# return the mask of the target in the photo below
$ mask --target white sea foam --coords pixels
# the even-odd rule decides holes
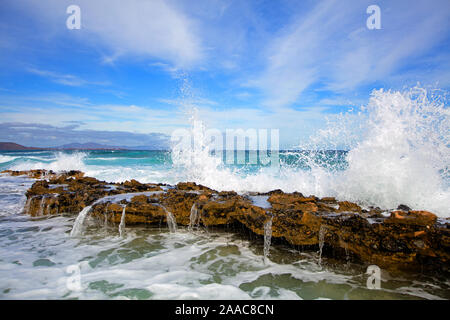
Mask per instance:
[[[12,161],[18,157],[9,156],[5,155],[0,155],[0,163],[3,163]]]
[[[31,186],[34,180],[27,177],[19,176],[11,176],[4,174],[0,174],[0,216],[6,216],[21,213],[26,204],[26,198],[25,193]]]
[[[60,152],[56,152],[53,158],[48,159],[43,157],[48,161],[32,161],[26,160],[26,156],[24,160],[17,161],[19,162],[13,164],[9,169],[14,170],[24,170],[43,169],[57,171],[77,170],[86,171],[86,166],[83,161],[87,156],[87,154],[82,152],[70,153]]]
[[[263,249],[257,250],[257,244],[236,237],[228,233],[209,231],[188,232],[187,228],[180,228],[177,233],[160,232],[159,228],[129,228],[122,238],[117,236],[117,229],[104,233],[94,224],[86,225],[83,237],[69,237],[74,218],[62,215],[30,219],[28,215],[9,215],[0,218],[0,297],[8,299],[211,299],[326,299],[360,298],[362,293],[368,298],[401,298],[401,294],[432,299],[445,298],[445,284],[437,282],[420,282],[423,280],[388,279],[392,285],[383,283],[382,290],[365,290],[365,278],[359,273],[349,274],[318,267],[316,257],[295,253],[296,260],[289,262],[278,262],[281,252],[279,247],[270,248],[272,259],[262,262]],[[73,268],[79,269],[81,290],[72,290],[67,284],[73,277]],[[283,261],[290,253],[283,251]]]

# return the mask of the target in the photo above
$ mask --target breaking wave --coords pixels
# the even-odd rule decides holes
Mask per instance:
[[[306,145],[301,146],[302,151],[288,152],[281,155],[281,164],[279,168],[263,167],[253,174],[242,174],[242,170],[224,166],[220,158],[211,155],[204,127],[193,117],[191,130],[195,147],[186,150],[172,149],[172,158],[174,167],[179,169],[184,179],[197,182],[219,190],[234,190],[239,192],[254,191],[264,192],[276,189],[281,189],[286,192],[298,191],[319,196],[332,196],[357,202],[367,206],[378,206],[384,208],[395,208],[400,204],[405,204],[415,209],[431,210],[444,218],[450,216],[450,193],[449,186],[450,144],[449,140],[450,124],[449,111],[442,96],[434,96],[422,88],[416,88],[403,92],[374,90],[367,106],[362,108],[359,114],[340,115]],[[336,151],[322,152],[323,146],[336,149],[337,139],[344,137],[350,150],[343,157],[343,162],[338,159],[344,153]],[[288,163],[284,160],[289,156],[297,157],[297,161]]]

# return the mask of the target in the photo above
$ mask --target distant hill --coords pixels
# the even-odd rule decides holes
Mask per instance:
[[[93,150],[120,150],[125,149],[127,148],[113,146],[109,146],[96,143],[89,142],[87,143],[76,143],[66,144],[58,147],[54,147],[54,149],[74,149]]]
[[[26,150],[37,150],[40,148],[28,147],[18,144],[10,142],[0,142],[0,151],[7,151]]]
[[[165,145],[156,143],[154,145],[140,146],[111,146],[99,144],[97,143],[90,142],[86,143],[75,143],[67,144],[57,147],[51,148],[54,149],[77,150],[166,150],[167,148]]]
[[[10,142],[0,142],[0,151],[7,151],[30,150],[167,150],[167,147],[165,145],[156,143],[154,145],[129,147],[125,146],[109,146],[91,142],[85,143],[72,143],[54,147],[37,148],[35,147],[28,147],[18,144]]]

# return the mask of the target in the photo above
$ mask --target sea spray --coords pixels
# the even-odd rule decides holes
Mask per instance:
[[[92,207],[93,206],[86,206],[79,214],[76,219],[71,232],[70,235],[71,236],[77,236],[81,234],[84,221],[87,215],[90,211]]]
[[[210,137],[206,133],[206,129],[195,114],[191,120],[191,131],[194,147],[181,150],[175,146],[172,152],[172,160],[176,176],[179,181],[193,181],[219,191],[228,190],[244,193],[248,191],[265,192],[275,189],[291,192],[297,191],[306,194],[313,194],[319,197],[330,196],[356,202],[364,206],[378,206],[384,209],[393,209],[403,203],[415,209],[429,210],[442,217],[450,217],[450,175],[449,171],[450,155],[449,141],[450,123],[450,111],[443,101],[434,98],[421,87],[401,92],[395,91],[373,90],[368,105],[361,108],[359,113],[352,113],[336,116],[336,121],[330,121],[327,127],[309,139],[307,144],[302,144],[296,147],[298,151],[290,152],[298,157],[298,162],[283,162],[279,170],[263,167],[256,171],[244,173],[236,168],[224,165],[222,159],[212,155],[209,147]],[[282,153],[281,157],[290,157],[289,153]]]
[[[313,193],[319,196],[327,195],[360,203],[364,205],[378,206],[387,209],[395,208],[401,203],[415,209],[429,210],[443,217],[449,217],[450,187],[449,165],[450,161],[449,135],[450,129],[450,110],[442,99],[437,99],[423,88],[415,88],[402,92],[378,90],[373,91],[368,105],[362,108],[360,114],[350,114],[338,117],[335,122],[331,122],[306,148],[318,148],[325,141],[335,141],[334,149],[338,149],[337,136],[350,137],[346,142],[344,138],[340,143],[350,150],[345,159],[347,166],[342,170],[326,170],[320,165],[311,164],[312,181],[318,188]]]
[[[119,233],[120,237],[123,237],[125,229],[125,219],[126,209],[126,205],[124,205],[123,208],[121,216],[121,220],[119,226]]]
[[[264,256],[264,262],[266,262],[269,254],[271,244],[272,230],[272,225],[273,217],[271,217],[264,225],[264,252],[263,250]]]

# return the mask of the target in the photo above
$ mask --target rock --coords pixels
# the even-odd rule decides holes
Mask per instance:
[[[201,185],[198,185],[194,182],[181,182],[176,185],[178,190],[188,190],[207,191],[212,191],[211,189]]]
[[[354,203],[347,201],[340,201],[342,202],[338,202],[339,206],[338,212],[356,212],[361,213],[362,210],[360,206]]]
[[[400,204],[397,208],[397,210],[408,211],[409,211],[412,209],[406,205],[402,204]]]
[[[35,216],[68,213],[78,214],[83,208],[106,196],[128,193],[155,191],[161,191],[153,194],[140,194],[116,203],[106,201],[93,205],[90,214],[102,222],[106,219],[113,223],[120,223],[123,207],[126,206],[125,222],[127,226],[142,224],[162,224],[167,222],[167,211],[172,213],[178,225],[189,226],[191,209],[195,204],[201,225],[221,227],[225,226],[235,232],[249,231],[260,236],[264,235],[264,224],[272,218],[272,237],[282,242],[306,247],[317,251],[321,232],[329,254],[346,261],[348,252],[352,257],[368,264],[375,264],[387,270],[431,268],[447,271],[450,259],[450,235],[449,220],[438,220],[435,214],[426,211],[402,210],[394,210],[388,218],[382,215],[382,210],[378,208],[363,210],[357,204],[328,197],[320,199],[314,196],[305,197],[301,192],[285,193],[280,190],[275,190],[267,194],[271,208],[262,208],[255,205],[247,198],[232,191],[219,192],[192,182],[184,182],[168,188],[164,192],[157,184],[143,184],[133,179],[121,184],[108,183],[84,176],[81,172],[54,173],[42,171],[20,172],[19,173],[34,176],[47,177],[47,180],[37,180],[27,192],[28,214]]]
[[[426,211],[410,211],[406,212],[402,211],[392,211],[390,217],[386,221],[386,223],[392,223],[405,224],[418,225],[427,226],[435,224],[436,220],[437,220],[437,216],[430,212]]]

